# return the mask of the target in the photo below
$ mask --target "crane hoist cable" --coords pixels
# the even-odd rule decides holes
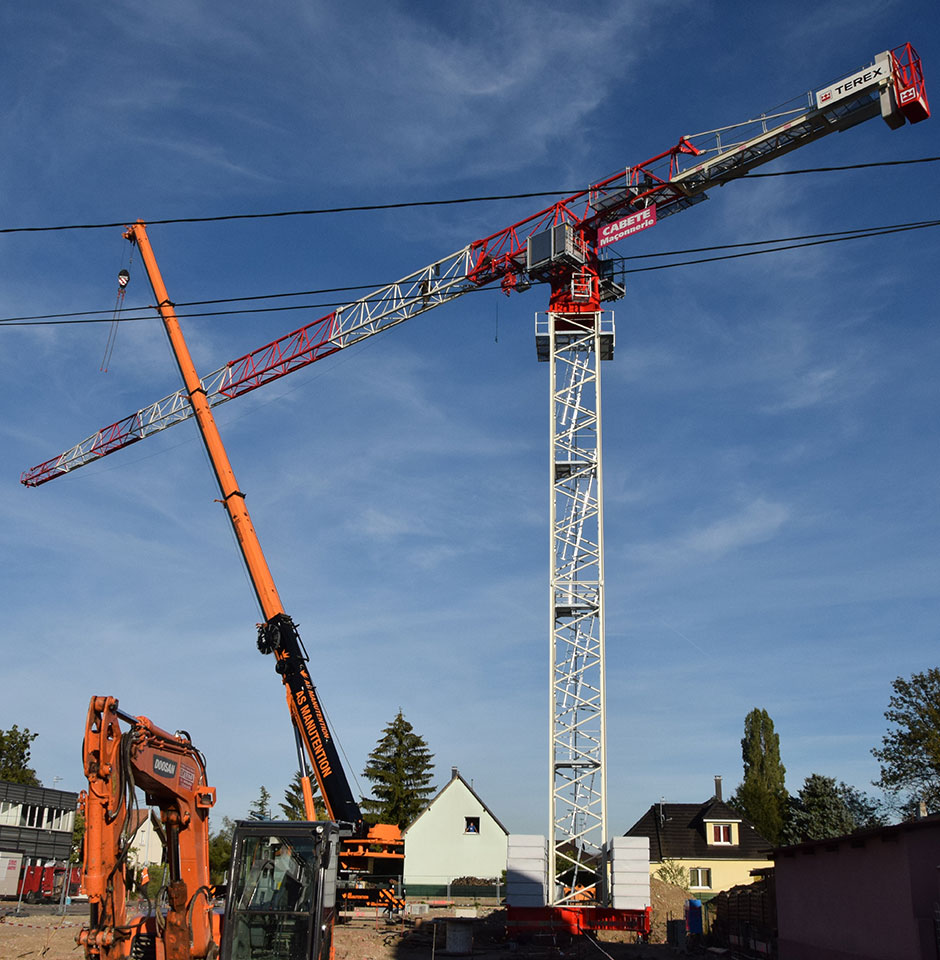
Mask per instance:
[[[99,368],[99,372],[108,372],[116,340],[118,326],[120,322],[124,304],[126,289],[130,279],[129,269],[133,259],[133,247],[128,260],[128,265],[119,271],[117,280],[118,286],[114,308],[104,354]]]

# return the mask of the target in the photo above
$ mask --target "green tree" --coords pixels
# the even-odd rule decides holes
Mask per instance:
[[[744,778],[729,803],[752,823],[762,837],[772,843],[778,843],[784,823],[788,797],[785,787],[785,769],[780,758],[779,737],[774,731],[773,722],[766,710],[755,708],[745,717],[744,736],[741,742],[744,773]]]
[[[167,868],[167,864],[152,864],[147,867],[148,880],[144,886],[145,895],[150,901],[155,903],[161,891]]]
[[[940,668],[932,668],[924,672],[913,674],[909,680],[899,677],[892,684],[893,691],[884,717],[892,726],[883,738],[881,748],[872,748],[872,753],[880,764],[880,777],[875,784],[900,801],[906,800],[909,807],[922,799],[930,812],[940,812]]]
[[[781,839],[783,843],[790,844],[842,836],[852,833],[858,826],[845,799],[844,784],[837,785],[835,779],[812,773],[806,779],[797,797],[791,798],[788,804],[788,815],[782,831]]]
[[[434,791],[431,781],[434,767],[433,758],[424,739],[418,735],[399,709],[395,718],[385,729],[371,754],[362,776],[372,782],[373,797],[362,799],[363,811],[369,821],[396,824],[403,829],[421,813]]]
[[[261,785],[258,798],[252,802],[249,811],[249,815],[258,819],[271,819],[270,793],[263,784]]]
[[[855,824],[855,830],[863,830],[886,825],[889,820],[883,803],[852,786],[840,782],[837,789]]]
[[[278,805],[287,820],[299,821],[306,820],[306,814],[303,797],[302,780],[302,773],[298,770],[295,774],[293,779],[285,791],[284,801]],[[318,786],[315,779],[311,779],[311,785],[317,819],[326,819],[325,807],[318,793]]]
[[[75,814],[73,825],[69,859],[69,863],[73,864],[82,862],[83,841],[85,830],[85,821],[83,813],[79,810]]]
[[[21,731],[15,723],[9,730],[4,731],[0,730],[0,781],[35,786],[41,785],[34,769],[29,767],[31,745],[38,735],[30,732],[27,727]]]
[[[211,883],[220,884],[224,882],[231,863],[232,845],[232,838],[235,826],[234,822],[227,817],[223,817],[220,830],[210,835],[209,844],[209,866]]]
[[[655,875],[661,881],[675,886],[687,891],[689,890],[690,878],[689,870],[684,866],[675,860],[667,858],[663,860],[661,866],[656,870]]]

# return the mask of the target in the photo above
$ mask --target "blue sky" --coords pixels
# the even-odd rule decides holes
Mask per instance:
[[[924,231],[632,276],[617,313],[617,354],[603,369],[607,590],[609,807],[611,832],[624,832],[652,802],[705,800],[720,773],[728,794],[741,779],[740,740],[747,711],[766,707],[776,724],[791,792],[815,771],[870,790],[892,678],[938,665],[938,233]],[[929,84],[940,72],[940,34],[935,3],[650,3],[287,3],[215,5],[189,1],[3,8],[1,227],[207,216],[575,188],[670,148],[680,136],[741,121],[861,67],[880,51],[911,40],[922,55]],[[533,320],[548,298],[536,288],[507,300],[495,290],[467,296],[216,410],[220,426],[287,611],[299,622],[319,690],[356,776],[384,726],[400,707],[436,755],[438,784],[457,766],[512,832],[546,832],[548,798],[548,368],[534,359]],[[80,741],[89,696],[107,693],[166,728],[186,728],[206,755],[221,814],[243,815],[263,784],[278,798],[294,772],[294,747],[279,681],[253,644],[258,613],[192,422],[33,491],[20,487],[19,473],[180,386],[159,323],[152,318],[120,326],[108,372],[100,372],[109,325],[0,326],[2,609],[1,729],[16,723],[38,733],[32,761],[45,784],[81,789]],[[177,302],[393,281],[539,209],[538,199],[329,216],[156,226],[149,233],[171,295]],[[709,201],[617,245],[622,256],[937,218],[937,171],[929,164],[739,182],[713,191]],[[107,318],[129,250],[119,229],[0,235],[2,317],[101,309]],[[892,131],[877,119],[784,157],[777,170],[940,155],[938,121]],[[203,373],[326,313],[328,309],[183,320],[193,354]],[[144,273],[135,257],[126,304],[149,303]]]

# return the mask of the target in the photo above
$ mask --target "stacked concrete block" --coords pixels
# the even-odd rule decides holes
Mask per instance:
[[[506,899],[509,906],[516,907],[541,907],[547,904],[548,874],[548,851],[546,837],[539,835],[528,835],[510,834],[508,838]]]
[[[609,891],[609,905],[615,909],[632,910],[642,910],[650,905],[649,852],[649,839],[645,837],[615,837],[609,841],[605,848],[608,861]]]

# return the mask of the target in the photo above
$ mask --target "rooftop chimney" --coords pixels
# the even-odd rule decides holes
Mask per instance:
[[[722,778],[719,774],[714,777],[714,795],[716,800],[721,801],[723,800],[722,793]]]
[[[459,774],[458,768],[456,766],[452,766],[452,775],[451,779],[457,779],[457,778]]]

